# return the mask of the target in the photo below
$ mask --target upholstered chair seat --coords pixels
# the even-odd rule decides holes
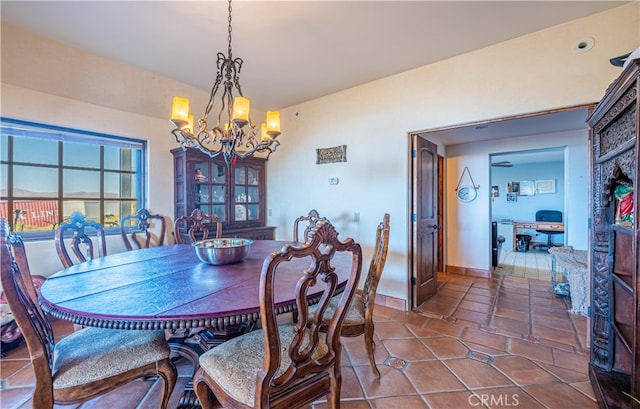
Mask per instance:
[[[264,334],[262,330],[258,329],[246,335],[232,339],[206,352],[200,358],[200,365],[232,398],[250,407],[255,407],[256,369],[262,366],[265,354],[264,345]],[[276,376],[280,376],[292,363],[286,348],[291,344],[294,335],[293,324],[283,324],[278,328],[280,337],[282,358],[279,368],[276,372]],[[313,355],[313,359],[319,359],[329,351],[326,343],[321,340],[318,348]]]
[[[343,323],[342,332],[343,335],[348,332],[350,326],[364,326],[365,322],[365,310],[366,312],[364,301],[361,294],[356,293]],[[325,317],[330,317],[334,314],[340,300],[340,296],[333,296],[325,312]],[[317,307],[317,304],[309,305],[309,314],[314,314]],[[360,330],[359,336],[362,332]]]
[[[165,339],[163,331],[136,331],[104,329],[88,327],[64,337],[56,343],[53,354],[53,365],[52,372],[54,389],[68,388],[115,376],[169,357],[170,349]]]

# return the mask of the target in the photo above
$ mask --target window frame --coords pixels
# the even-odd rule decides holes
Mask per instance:
[[[6,192],[0,192],[0,200],[7,202],[8,210],[12,210],[13,201],[28,200],[40,201],[45,200],[54,200],[58,202],[58,209],[63,209],[63,202],[70,200],[62,188],[65,170],[98,171],[100,175],[101,185],[98,189],[98,198],[84,199],[93,202],[98,202],[100,209],[104,209],[105,202],[113,202],[114,198],[105,196],[105,174],[114,173],[123,175],[128,172],[120,168],[115,170],[107,167],[104,162],[105,152],[104,146],[136,149],[140,151],[135,160],[135,169],[130,172],[135,184],[133,201],[136,209],[147,207],[147,171],[148,141],[141,139],[53,125],[34,122],[5,117],[0,117],[0,132],[3,138],[9,136],[6,147],[8,151],[0,157],[0,164],[6,167],[8,175],[2,176],[7,181]],[[13,187],[13,166],[38,166],[38,164],[13,161],[14,149],[12,145],[12,139],[21,136],[58,141],[58,157],[56,165],[40,165],[52,169],[56,169],[58,173],[57,178],[58,182],[57,197],[43,197],[39,196],[29,197],[16,196]],[[100,145],[100,163],[98,168],[88,168],[72,165],[65,165],[62,161],[65,142],[78,144]],[[50,240],[54,238],[54,229],[43,231],[33,231],[19,232],[24,241]],[[107,235],[120,235],[119,220],[116,226],[108,226],[104,223],[106,215],[101,210],[100,215],[100,221]],[[11,229],[15,231],[13,216],[7,218]],[[63,218],[62,211],[58,211],[56,223],[60,223]],[[128,201],[130,199],[118,198],[114,200]]]

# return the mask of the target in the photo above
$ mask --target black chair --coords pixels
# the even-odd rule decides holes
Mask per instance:
[[[562,223],[562,212],[555,210],[540,210],[536,212],[536,222],[555,222]],[[565,231],[539,230],[535,231],[539,233],[547,234],[547,242],[546,247],[548,251],[552,246],[552,236],[555,234],[563,234]],[[537,245],[538,248],[546,246],[544,245]]]

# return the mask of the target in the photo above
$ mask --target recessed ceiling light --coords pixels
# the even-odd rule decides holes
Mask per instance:
[[[585,53],[591,50],[594,46],[595,42],[594,38],[590,37],[584,37],[575,41],[572,46],[571,50],[574,54],[578,54]]]

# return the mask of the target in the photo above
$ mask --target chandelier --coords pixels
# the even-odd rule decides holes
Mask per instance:
[[[217,75],[211,91],[210,97],[202,116],[198,121],[198,130],[194,130],[194,117],[189,112],[189,99],[181,97],[174,97],[172,107],[171,122],[177,127],[171,131],[182,148],[194,147],[213,158],[222,154],[227,165],[236,161],[238,157],[242,158],[251,157],[257,152],[265,153],[267,158],[274,152],[279,144],[276,138],[280,133],[280,117],[278,111],[268,111],[266,115],[266,122],[261,124],[260,129],[253,123],[249,114],[250,101],[243,96],[238,76],[242,67],[243,61],[240,57],[233,58],[232,51],[231,0],[228,1],[228,48],[226,57],[221,51],[217,55]],[[216,96],[219,92],[220,108],[215,126],[209,127],[209,115],[215,104]],[[239,95],[234,97],[234,91]]]

